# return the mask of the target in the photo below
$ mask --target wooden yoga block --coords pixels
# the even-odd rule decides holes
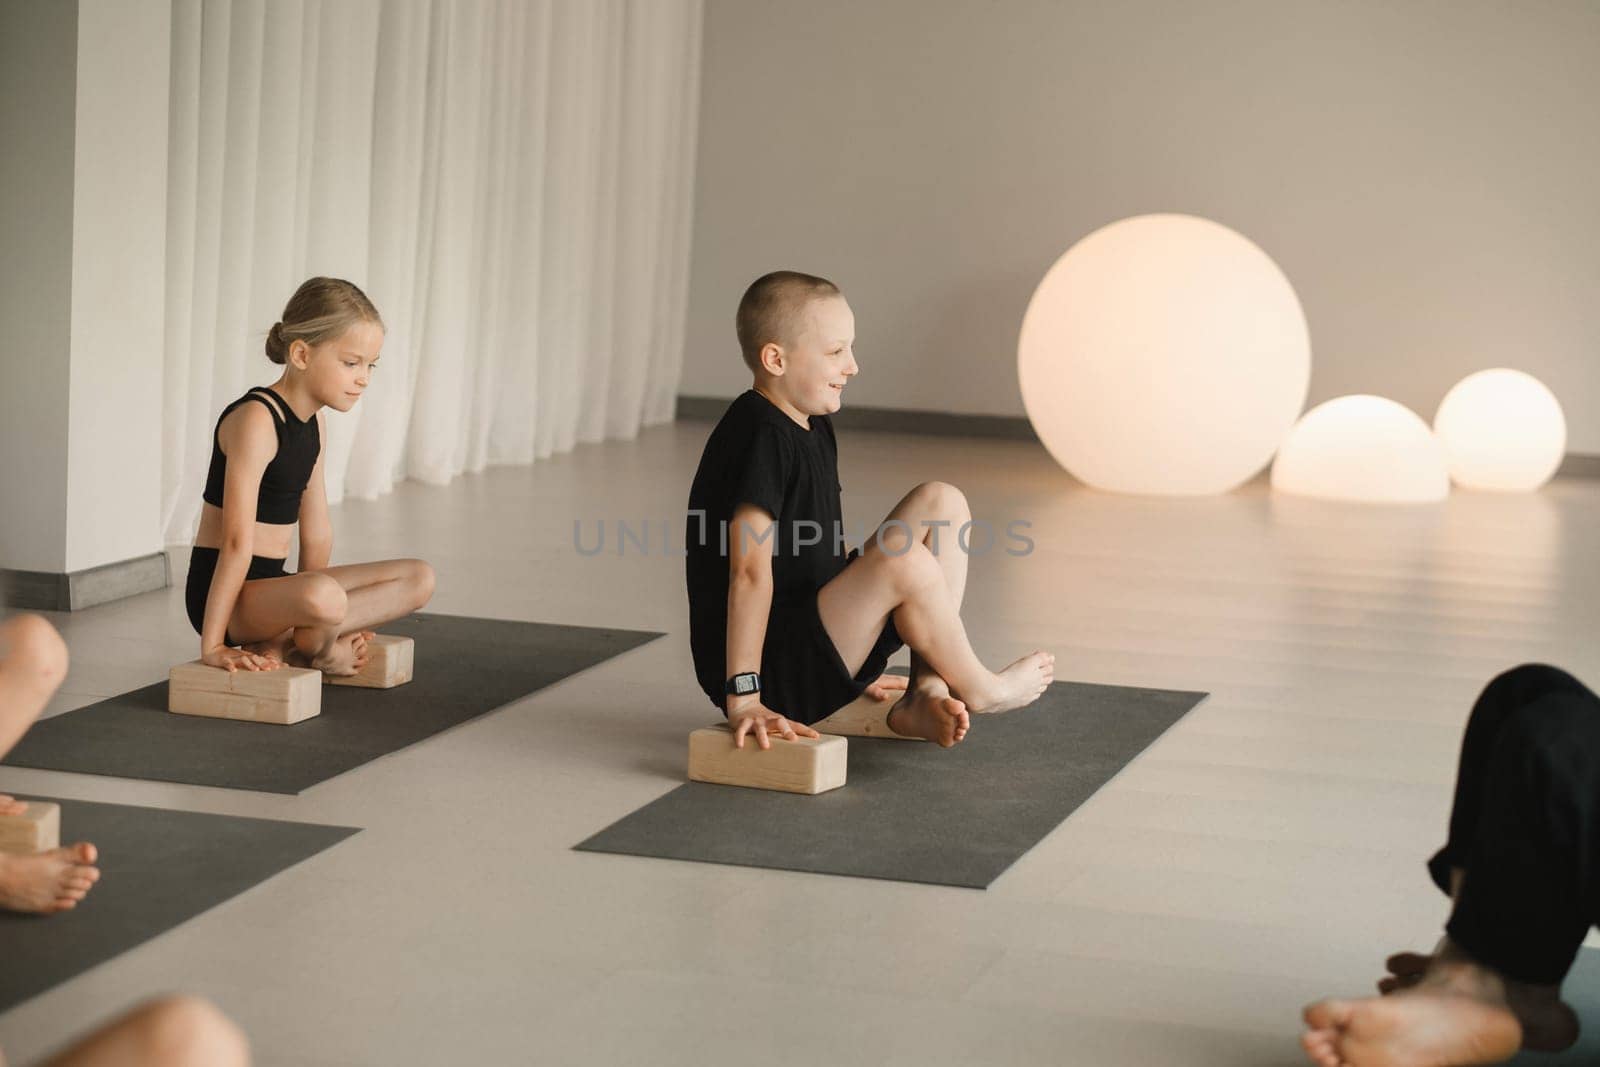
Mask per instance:
[[[688,769],[689,779],[696,781],[813,795],[843,786],[846,780],[847,742],[842,737],[800,738],[792,741],[771,737],[771,748],[763,751],[754,737],[747,734],[743,749],[735,747],[731,729],[725,724],[696,730],[690,734]]]
[[[413,638],[378,634],[368,645],[368,660],[360,672],[352,676],[338,677],[330,676],[326,679],[330,684],[385,689],[408,683],[413,678],[414,642]]]
[[[169,675],[169,711],[174,713],[266,723],[288,725],[319,715],[322,679],[321,671],[285,666],[271,671],[224,670],[195,661],[172,668]]]
[[[876,701],[863,695],[855,701],[822,720],[813,724],[813,728],[822,734],[914,741],[923,739],[896,734],[887,724],[887,715],[899,696],[882,701]]]
[[[0,852],[17,853],[33,853],[59,847],[60,813],[59,804],[41,801],[25,801],[28,810],[19,815],[0,815]]]

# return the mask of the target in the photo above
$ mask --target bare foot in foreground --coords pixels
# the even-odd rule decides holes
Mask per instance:
[[[966,702],[968,710],[976,714],[993,714],[1018,709],[1034,702],[1052,682],[1055,657],[1049,653],[1041,651],[1019,659],[994,676],[990,687],[979,693],[970,694]]]
[[[965,705],[951,695],[948,687],[941,679],[920,680],[916,688],[910,690],[889,710],[886,721],[890,729],[900,736],[922,738],[948,748],[963,740],[970,726],[970,717]]]
[[[358,631],[339,637],[325,655],[312,660],[311,667],[331,676],[354,676],[365,666],[367,659],[367,642],[376,636],[374,632]]]
[[[1509,1006],[1505,983],[1497,972],[1468,961],[1435,960],[1421,981],[1387,996],[1357,1000],[1325,1000],[1307,1007],[1304,1014],[1307,1030],[1300,1039],[1309,1059],[1320,1067],[1462,1067],[1503,1062],[1517,1053],[1523,1042],[1522,1026]]]
[[[28,855],[0,853],[0,909],[47,915],[74,908],[85,896],[98,879],[100,872],[94,865],[98,852],[93,844],[81,843]]]
[[[1561,999],[1559,985],[1536,984],[1505,979],[1507,1003],[1521,1025],[1523,1033],[1522,1049],[1540,1052],[1559,1052],[1575,1044],[1580,1032],[1579,1021],[1573,1009]],[[1390,995],[1418,985],[1425,977],[1436,957],[1432,954],[1401,952],[1389,957],[1385,964],[1389,974],[1377,983],[1382,995]],[[1439,948],[1454,958],[1464,958],[1446,939]]]

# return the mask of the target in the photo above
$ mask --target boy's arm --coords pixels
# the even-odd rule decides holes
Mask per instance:
[[[773,594],[772,555],[776,532],[773,516],[758,506],[743,503],[733,513],[729,542],[729,577],[726,646],[726,670],[728,677],[747,672],[759,672]],[[736,746],[742,748],[745,734],[753,732],[761,749],[770,748],[768,729],[791,741],[797,736],[819,737],[809,726],[793,723],[764,706],[759,693],[742,696],[727,696],[725,705]]]

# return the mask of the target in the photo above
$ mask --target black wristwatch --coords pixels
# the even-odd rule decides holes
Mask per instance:
[[[744,696],[761,692],[761,683],[759,674],[752,672],[743,672],[735,675],[728,679],[725,690],[727,695]]]

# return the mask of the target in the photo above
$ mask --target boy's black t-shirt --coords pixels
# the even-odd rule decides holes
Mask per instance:
[[[810,416],[808,432],[753,388],[731,403],[708,440],[690,492],[685,542],[687,549],[686,575],[690,614],[691,648],[699,684],[718,705],[724,700],[729,569],[727,543],[737,534],[730,525],[735,508],[744,503],[756,505],[774,516],[773,611],[794,597],[812,596],[848,563],[843,531],[836,440],[829,416]]]

